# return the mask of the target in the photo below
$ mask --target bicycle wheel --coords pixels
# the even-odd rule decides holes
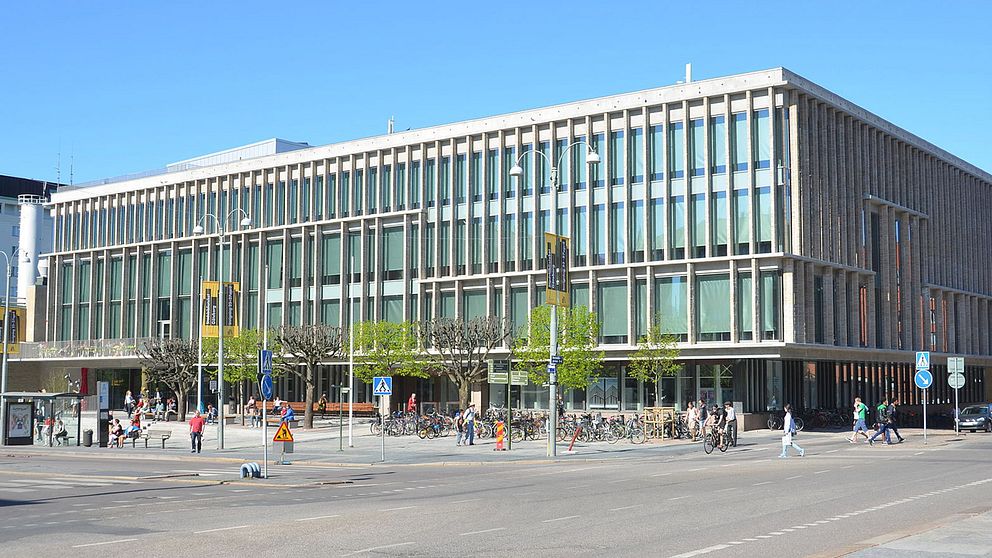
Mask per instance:
[[[796,418],[794,419],[795,421],[796,427],[798,431],[802,431],[804,428],[805,424],[803,419],[801,418]]]
[[[646,440],[645,433],[643,429],[637,428],[632,431],[630,435],[630,439],[633,444],[643,444]]]
[[[619,439],[619,437],[614,429],[611,428],[606,431],[605,436],[608,443],[612,444],[616,443]]]
[[[524,435],[522,427],[514,427],[511,432],[510,438],[512,442],[519,442],[523,440]]]
[[[703,444],[704,450],[706,454],[711,454],[714,449],[714,443],[713,438],[711,434],[707,434],[704,439]]]
[[[424,439],[428,438],[431,429],[427,427],[423,427],[418,430],[417,434],[420,439]]]
[[[381,423],[377,422],[372,422],[370,425],[370,433],[375,436],[380,436],[382,432],[382,428]]]
[[[768,428],[771,430],[776,430],[782,428],[782,420],[777,417],[770,417],[767,422]]]
[[[719,448],[721,452],[726,452],[729,446],[729,441],[726,436],[721,436]]]

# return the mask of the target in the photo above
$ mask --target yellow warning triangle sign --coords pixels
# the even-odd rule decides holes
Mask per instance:
[[[290,430],[287,423],[283,422],[280,426],[275,435],[272,441],[275,442],[293,442],[294,439]]]

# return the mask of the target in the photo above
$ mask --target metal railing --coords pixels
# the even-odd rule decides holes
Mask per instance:
[[[19,348],[19,353],[10,355],[16,359],[60,359],[93,358],[103,357],[108,358],[122,358],[137,357],[137,349],[144,346],[145,342],[157,339],[152,337],[142,337],[138,338],[89,340],[57,341],[30,343],[20,343]]]

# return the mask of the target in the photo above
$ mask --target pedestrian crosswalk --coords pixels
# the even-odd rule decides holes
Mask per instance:
[[[124,485],[137,484],[138,481],[115,479],[102,479],[98,477],[91,477],[83,479],[57,477],[59,478],[34,478],[14,479],[8,478],[0,482],[0,496],[7,494],[24,494],[47,490],[53,491],[86,488],[93,488],[108,487],[116,485]]]

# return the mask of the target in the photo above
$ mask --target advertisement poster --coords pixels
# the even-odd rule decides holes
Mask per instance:
[[[8,444],[30,444],[32,440],[32,427],[33,407],[33,403],[8,403],[7,412],[7,427],[6,436]]]
[[[220,320],[220,283],[215,281],[203,281],[201,292],[201,302],[202,330],[204,338],[216,338],[218,334],[218,328]],[[240,282],[224,282],[224,337],[237,337],[239,333],[239,321],[238,310],[240,303]]]

